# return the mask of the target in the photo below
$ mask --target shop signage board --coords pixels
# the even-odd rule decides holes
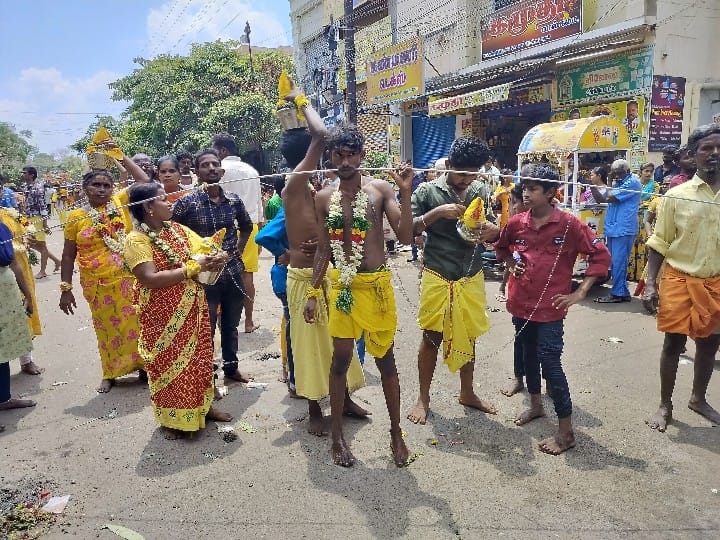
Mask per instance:
[[[423,67],[422,42],[420,36],[385,49],[368,57],[366,66],[367,78],[367,104],[371,105],[394,102],[413,98],[423,94]]]
[[[435,99],[431,99],[428,104],[429,116],[437,116],[449,114],[457,111],[470,109],[493,103],[505,101],[509,100],[511,82],[505,84],[499,85],[451,97]]]
[[[640,94],[649,94],[652,85],[653,65],[653,46],[647,46],[636,50],[606,58],[599,58],[580,65],[558,70],[557,77],[557,100],[559,104],[566,105],[581,103],[594,102],[616,98],[633,97]]]
[[[385,17],[367,27],[359,28],[355,34],[356,82],[359,83],[365,82],[367,78],[366,65],[367,59],[374,53],[392,46],[392,30],[390,17]]]
[[[648,150],[652,152],[660,152],[667,146],[680,146],[683,124],[683,113],[685,94],[685,78],[660,75],[653,77],[653,82],[651,98],[650,125],[648,143]]]
[[[632,99],[603,104],[574,107],[551,111],[551,122],[600,116],[607,116],[616,119],[621,122],[626,129],[630,143],[629,159],[632,171],[638,171],[646,158],[645,151],[648,140],[648,120],[647,102],[644,97],[640,96]]]
[[[530,129],[526,134],[519,146],[518,155],[539,155],[551,153],[566,154],[577,151],[585,153],[628,149],[630,145],[626,131],[617,119],[607,116],[601,116],[551,123],[541,124]]]
[[[428,113],[428,99],[424,97],[417,99],[405,101],[402,104],[402,111],[403,115],[409,116],[415,113]]]
[[[489,60],[548,43],[566,37],[582,33],[582,0],[521,0],[495,12],[482,22],[482,61]]]

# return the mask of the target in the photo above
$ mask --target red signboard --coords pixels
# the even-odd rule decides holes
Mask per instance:
[[[580,33],[582,29],[582,0],[523,0],[495,12],[483,22],[482,39],[482,60],[485,61],[548,43],[562,38]]]

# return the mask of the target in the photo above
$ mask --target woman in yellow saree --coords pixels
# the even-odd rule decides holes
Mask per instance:
[[[131,294],[134,278],[123,265],[122,254],[125,235],[132,227],[127,205],[128,195],[125,189],[112,196],[114,177],[106,170],[95,170],[84,175],[82,184],[88,203],[70,212],[65,227],[65,240],[61,264],[60,309],[69,316],[77,306],[72,290],[72,279],[75,262],[79,265],[81,284],[84,296],[90,306],[102,368],[102,381],[97,391],[101,393],[110,391],[116,378],[140,369],[140,379],[145,380],[142,359],[137,349],[139,332],[137,315]],[[141,168],[124,155],[123,164],[138,182],[149,182],[148,178]],[[105,145],[115,145],[109,139]]]
[[[233,416],[215,409],[212,405],[214,395],[213,380],[213,350],[208,307],[203,286],[196,280],[201,272],[221,270],[228,258],[225,252],[216,253],[223,240],[214,239],[204,240],[191,230],[179,224],[169,221],[172,215],[172,205],[161,186],[154,184],[134,185],[129,190],[132,214],[139,225],[127,237],[124,254],[125,262],[137,279],[135,286],[139,314],[140,330],[139,348],[148,376],[152,404],[156,420],[166,430],[165,438],[174,439],[205,427],[206,418],[217,421],[231,421]]]
[[[14,208],[0,208],[0,221],[7,226],[13,237],[12,243],[16,259],[32,297],[32,313],[28,320],[28,324],[32,338],[42,334],[42,330],[36,298],[35,283],[29,259],[25,237],[26,234],[33,231],[26,228],[32,226],[27,219]],[[35,364],[31,352],[27,352],[19,357],[22,372],[32,375],[40,375],[44,370]]]

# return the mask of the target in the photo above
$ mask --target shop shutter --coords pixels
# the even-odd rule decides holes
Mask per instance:
[[[455,137],[456,123],[455,116],[432,118],[425,116],[418,116],[412,118],[413,164],[416,168],[426,168],[442,157],[447,157],[451,145]]]

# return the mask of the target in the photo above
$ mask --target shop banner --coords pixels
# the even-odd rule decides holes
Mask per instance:
[[[639,94],[649,94],[652,85],[653,63],[653,46],[648,46],[623,54],[603,59],[592,60],[588,63],[558,70],[557,79],[557,100],[559,104],[568,105],[582,102],[606,100],[610,98],[619,98],[632,97]]]
[[[429,112],[429,116],[437,116],[449,114],[455,111],[469,109],[479,107],[487,104],[505,101],[509,99],[511,83],[507,83],[459,95],[445,98],[431,99],[428,104]]]
[[[370,56],[367,62],[367,104],[370,105],[393,102],[417,97],[423,93],[423,65],[422,44],[420,36],[385,49]]]
[[[366,67],[366,62],[372,54],[392,46],[392,30],[390,17],[385,17],[367,27],[359,28],[355,34],[356,82],[359,83],[365,82],[367,78]]]
[[[417,99],[405,101],[402,104],[402,114],[406,116],[410,116],[414,113],[428,113],[428,99],[424,97]]]
[[[667,146],[680,146],[683,124],[683,112],[685,93],[685,77],[653,76],[653,82],[651,98],[650,125],[648,143],[648,150],[652,152],[660,152]]]
[[[582,0],[522,0],[495,12],[482,22],[482,60],[485,61],[548,43],[566,37],[582,33]]]
[[[646,158],[645,150],[648,139],[648,115],[646,99],[642,96],[633,99],[598,105],[592,105],[552,111],[551,116],[551,122],[570,120],[600,116],[607,116],[618,119],[627,130],[630,146],[629,160],[633,171],[638,171]]]

